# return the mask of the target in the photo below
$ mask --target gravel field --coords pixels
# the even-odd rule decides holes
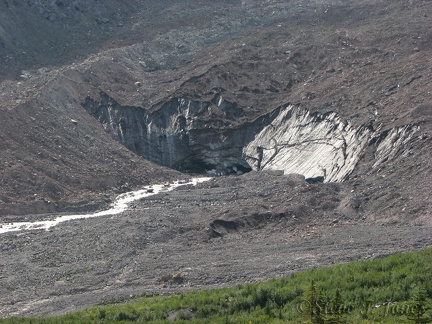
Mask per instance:
[[[251,173],[241,177],[216,178],[196,186],[181,187],[171,192],[164,192],[132,203],[127,211],[118,215],[64,222],[48,230],[31,230],[2,234],[0,248],[0,313],[2,317],[14,315],[46,315],[61,314],[108,301],[124,300],[133,295],[176,292],[193,289],[216,288],[286,276],[297,271],[344,262],[377,258],[398,252],[420,250],[432,245],[431,227],[418,225],[371,223],[358,217],[344,215],[331,209],[325,213],[313,211],[301,203],[317,196],[321,196],[321,204],[335,204],[344,189],[332,184],[308,184],[295,176],[282,176],[275,173]],[[302,189],[294,201],[292,194]]]

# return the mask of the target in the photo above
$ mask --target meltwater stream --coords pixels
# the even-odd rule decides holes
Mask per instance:
[[[3,224],[0,223],[0,234],[17,231],[42,229],[46,230],[60,223],[65,222],[70,220],[74,220],[119,214],[125,211],[131,202],[153,195],[163,192],[174,190],[177,187],[191,184],[193,185],[210,180],[212,177],[203,177],[199,178],[193,178],[190,182],[183,181],[179,181],[169,184],[160,184],[148,186],[140,190],[124,193],[118,196],[110,209],[105,210],[90,214],[63,215],[58,217],[53,220],[30,222],[19,222]]]

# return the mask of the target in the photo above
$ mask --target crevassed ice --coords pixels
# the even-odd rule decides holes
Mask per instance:
[[[340,182],[345,180],[354,169],[363,151],[374,133],[366,127],[355,127],[348,121],[344,121],[335,113],[324,115],[312,114],[306,109],[298,107],[287,106],[275,119],[271,124],[263,128],[243,150],[246,161],[256,170],[282,170],[286,173],[299,173],[308,178],[323,176],[325,182]]]

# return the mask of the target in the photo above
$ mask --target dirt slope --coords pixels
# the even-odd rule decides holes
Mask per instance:
[[[102,106],[104,97],[110,106],[163,114],[167,103],[191,99],[208,108],[188,117],[197,121],[197,132],[211,131],[223,135],[252,123],[288,104],[322,114],[333,112],[357,126],[367,127],[375,134],[346,182],[310,184],[297,176],[283,176],[278,173],[249,173],[243,176],[219,177],[195,189],[190,187],[134,203],[130,210],[120,216],[68,222],[51,230],[10,233],[0,235],[0,316],[19,314],[54,314],[144,291],[170,291],[212,287],[268,279],[315,266],[379,256],[402,251],[421,249],[431,245],[432,121],[432,1],[299,1],[145,1],[92,1],[66,0],[49,2],[0,0],[0,214],[2,223],[50,218],[53,212],[88,211],[108,205],[116,194],[148,185],[191,176],[147,161],[120,144],[104,125],[88,113],[86,103]],[[179,272],[188,280],[186,286],[160,282],[161,277]],[[215,103],[221,97],[236,107],[235,114],[223,113]],[[380,145],[388,139],[390,153],[380,161]],[[397,134],[407,129],[415,129],[412,136],[401,141]]]
[[[412,209],[428,199],[430,178],[431,66],[430,2],[372,2],[340,3],[336,1],[305,4],[301,2],[222,2],[209,7],[173,2],[169,5],[158,2],[144,7],[135,2],[124,2],[120,5],[73,1],[47,5],[36,2],[22,4],[2,1],[3,55],[27,48],[35,61],[29,61],[16,57],[12,63],[2,59],[1,106],[4,124],[1,129],[2,214],[11,214],[59,210],[68,205],[101,203],[94,193],[124,190],[150,180],[154,174],[158,178],[178,176],[171,172],[148,172],[153,168],[112,141],[82,108],[82,103],[90,98],[98,102],[102,91],[124,106],[131,105],[154,111],[173,98],[188,98],[209,103],[218,93],[238,107],[237,117],[228,119],[215,109],[200,117],[214,128],[238,126],[287,103],[301,106],[313,112],[336,112],[356,125],[363,125],[383,131],[397,126],[416,125],[421,126],[409,158],[394,161],[394,166],[386,171],[392,178],[391,182],[374,187],[388,188],[395,185],[397,195],[405,199],[416,192]],[[365,191],[373,190],[378,197],[380,190],[370,189],[381,175],[369,169],[367,155],[357,169],[358,177],[364,177]],[[61,67],[55,66],[71,61],[70,50],[64,56],[59,51],[66,39],[72,48],[84,55],[100,51],[83,61]],[[14,18],[22,13],[32,22],[39,24],[55,34],[37,34],[45,30]],[[90,26],[96,45],[81,36]],[[40,69],[45,59],[51,61],[50,66]],[[55,43],[51,49],[42,39]],[[21,80],[6,79],[21,74]],[[30,71],[10,72],[23,67]],[[165,30],[157,29],[163,21]],[[118,27],[106,30],[111,23]],[[16,43],[12,39],[20,39],[25,43]]]

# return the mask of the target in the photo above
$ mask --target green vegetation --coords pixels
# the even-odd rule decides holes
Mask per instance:
[[[12,318],[0,320],[0,323],[89,323],[136,322],[168,323],[174,320],[178,322],[209,323],[432,323],[432,248],[420,252],[399,254],[376,260],[349,263],[326,268],[312,269],[303,273],[294,274],[289,277],[256,284],[240,285],[234,288],[190,292],[166,296],[141,297],[122,304],[103,305],[89,308],[83,311],[59,317],[39,318]]]

